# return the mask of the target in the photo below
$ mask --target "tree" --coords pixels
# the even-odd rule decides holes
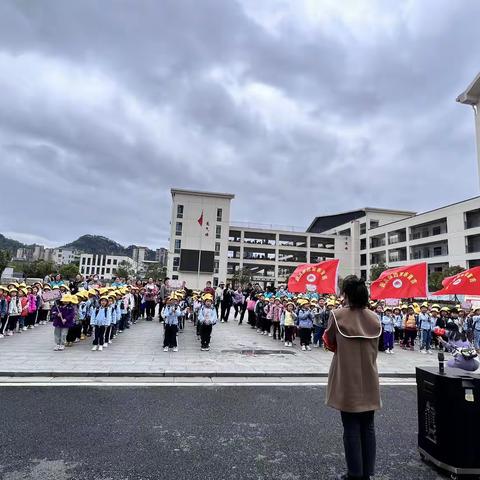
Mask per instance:
[[[428,280],[429,291],[434,292],[439,290],[443,288],[442,281],[447,277],[453,276],[465,270],[465,269],[459,266],[451,266],[440,272],[433,272],[429,275]]]
[[[13,270],[22,272],[25,278],[39,278],[43,279],[47,275],[52,272],[56,270],[56,266],[53,262],[42,260],[37,260],[33,262],[23,261],[14,261],[9,264],[15,269]]]
[[[79,272],[79,266],[74,263],[69,263],[71,264],[62,265],[59,270],[59,272],[65,280],[66,279],[73,279]]]
[[[9,264],[11,257],[11,253],[7,250],[0,250],[0,277],[4,270]]]
[[[239,285],[242,287],[252,281],[253,277],[252,273],[249,269],[245,268],[241,268],[243,269],[236,270],[234,274],[231,279],[233,285]]]
[[[118,267],[115,276],[127,279],[135,273],[133,268],[130,263],[127,262],[127,261],[123,261],[118,264]]]
[[[384,262],[380,262],[382,263],[376,264],[371,266],[370,271],[370,280],[373,281],[377,280],[381,274],[389,268]]]
[[[167,270],[166,266],[163,266],[159,263],[150,263],[145,271],[144,276],[146,278],[152,278],[155,280],[164,280],[166,277]]]

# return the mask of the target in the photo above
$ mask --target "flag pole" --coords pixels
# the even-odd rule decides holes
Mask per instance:
[[[199,246],[198,264],[197,267],[197,289],[200,289],[200,278],[201,258],[202,245],[203,227],[203,211],[202,209],[201,218],[201,224],[199,221],[201,228]]]

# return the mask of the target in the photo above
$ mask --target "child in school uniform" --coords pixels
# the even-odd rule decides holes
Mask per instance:
[[[37,297],[36,293],[33,293],[33,287],[28,286],[27,289],[27,295],[26,295],[28,307],[27,314],[25,320],[25,329],[33,329],[35,325],[36,314],[37,308]]]
[[[18,319],[19,333],[27,330],[26,321],[29,312],[29,308],[27,296],[27,291],[26,286],[18,289],[18,302],[20,306],[20,315]]]
[[[301,305],[298,311],[297,316],[296,323],[299,329],[299,333],[301,348],[304,351],[310,351],[312,347],[310,347],[314,316],[311,310],[311,303],[305,300]]]
[[[296,318],[296,314],[294,310],[295,306],[292,301],[288,301],[286,305],[286,309],[283,314],[283,320],[285,331],[285,346],[289,347],[293,347],[293,333],[295,326]]]
[[[270,313],[273,330],[273,339],[276,340],[276,339],[281,340],[280,323],[283,313],[283,306],[279,298],[276,298],[273,303],[270,307]]]
[[[108,307],[109,299],[107,296],[101,296],[99,300],[99,306],[91,306],[90,320],[90,324],[92,325],[94,332],[94,337],[92,351],[102,351],[105,339],[105,331],[106,327],[110,324],[111,320],[111,313]]]
[[[8,317],[8,308],[9,304],[8,299],[8,288],[6,287],[0,286],[0,338],[4,338],[4,334],[6,330],[6,326]]]
[[[394,336],[395,326],[394,328],[395,320],[391,307],[387,306],[384,311],[381,321],[383,328],[383,336],[384,350],[386,354],[393,354],[394,342]]]
[[[105,327],[105,338],[103,346],[106,348],[113,343],[113,339],[116,334],[117,316],[116,302],[116,298],[115,294],[111,293],[112,294],[108,294],[108,307],[107,305],[108,322]]]
[[[177,297],[173,295],[168,297],[166,306],[162,309],[162,316],[164,319],[165,328],[164,329],[164,339],[163,348],[164,352],[168,352],[170,348],[175,352],[178,352],[177,338],[179,317],[181,316],[181,312],[179,307],[177,303]]]
[[[69,294],[65,294],[60,301],[55,303],[51,310],[51,314],[54,330],[55,351],[64,351],[66,339],[69,328],[74,326],[76,311],[75,305],[79,302],[76,297]]]
[[[8,309],[8,320],[6,328],[6,336],[12,336],[16,329],[19,317],[21,312],[21,308],[18,297],[18,289],[14,287],[9,290],[10,298]]]
[[[216,324],[218,319],[216,310],[213,304],[213,296],[208,293],[204,295],[204,305],[200,307],[198,314],[198,321],[200,325],[201,351],[209,351],[210,349],[211,336],[213,325]]]

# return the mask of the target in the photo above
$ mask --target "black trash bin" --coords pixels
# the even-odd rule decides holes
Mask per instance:
[[[416,373],[418,400],[418,444],[419,452],[422,458],[451,473],[453,478],[459,475],[480,475],[480,444],[478,438],[480,430],[480,376],[474,373],[467,372],[457,369],[446,369],[444,374],[440,374],[438,368],[416,368]]]

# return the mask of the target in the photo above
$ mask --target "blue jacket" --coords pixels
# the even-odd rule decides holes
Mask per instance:
[[[298,312],[297,315],[297,319],[296,321],[299,328],[312,328],[313,326],[314,314],[309,310],[305,310],[301,308]]]
[[[163,319],[164,317],[165,325],[178,325],[180,315],[181,316],[182,316],[182,312],[178,306],[172,306],[168,305],[163,308],[162,313],[162,315]]]
[[[204,305],[200,308],[200,309],[198,313],[198,319],[199,323],[211,324],[212,325],[216,324],[218,319],[216,311],[214,307],[212,306],[209,308]],[[206,321],[206,316],[207,310],[210,314],[209,320]]]
[[[395,318],[392,316],[387,315],[383,315],[381,322],[383,326],[384,332],[394,332]]]
[[[5,316],[7,315],[8,311],[8,302],[6,298],[4,297],[0,299],[0,317]]]
[[[402,329],[403,327],[403,319],[402,315],[396,314],[398,315],[394,315],[394,327]]]
[[[84,301],[80,303],[78,307],[78,315],[80,320],[84,320],[87,315],[89,307],[88,306],[88,302],[86,301]]]
[[[436,319],[427,314],[420,313],[418,316],[418,324],[421,330],[431,330],[433,329],[435,325]]]
[[[92,309],[91,313],[91,317],[90,324],[96,326],[109,326],[111,323],[111,311],[109,307],[98,307]]]

